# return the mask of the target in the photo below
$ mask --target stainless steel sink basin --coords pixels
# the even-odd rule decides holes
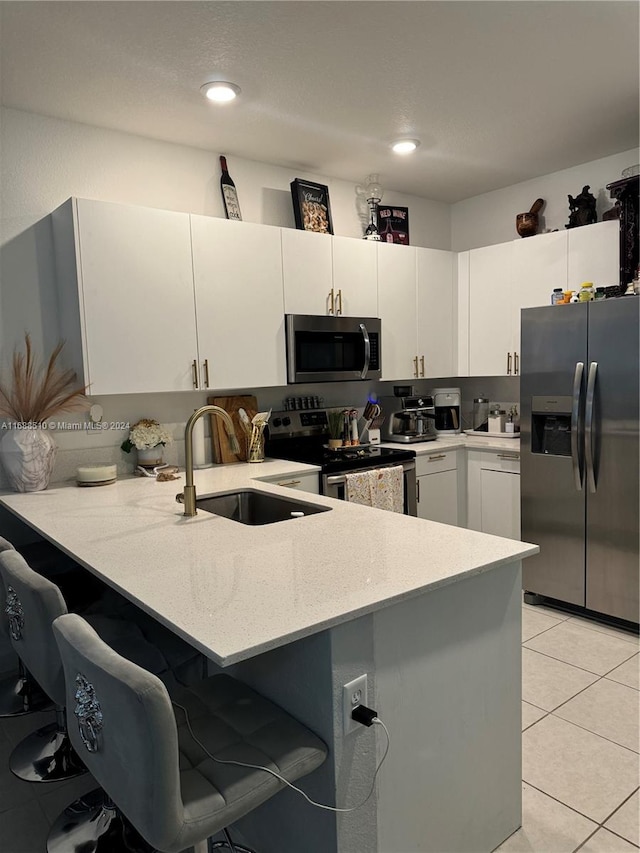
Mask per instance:
[[[198,510],[203,510],[248,525],[264,525],[328,511],[332,508],[308,503],[297,499],[281,497],[251,489],[246,489],[212,496],[204,496],[196,498],[196,506]]]

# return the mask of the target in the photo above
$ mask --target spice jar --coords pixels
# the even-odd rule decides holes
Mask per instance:
[[[595,295],[595,290],[594,286],[592,282],[585,282],[581,284],[579,295],[579,302],[589,301],[593,300]]]

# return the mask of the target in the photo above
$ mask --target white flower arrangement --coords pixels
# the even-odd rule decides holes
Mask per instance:
[[[172,442],[173,438],[169,431],[155,420],[149,419],[141,419],[131,427],[129,437],[122,443],[121,448],[126,452],[130,452],[133,447],[139,450],[148,449],[161,445],[163,446]]]

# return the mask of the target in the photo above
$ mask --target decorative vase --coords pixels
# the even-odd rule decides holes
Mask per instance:
[[[138,464],[143,467],[152,467],[163,464],[164,461],[163,456],[164,445],[160,444],[150,448],[137,449],[137,454]]]
[[[11,488],[19,492],[31,492],[47,489],[52,472],[57,451],[57,447],[50,433],[39,427],[22,427],[13,423],[0,440],[0,458]]]

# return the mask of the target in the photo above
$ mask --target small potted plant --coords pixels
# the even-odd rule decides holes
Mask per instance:
[[[328,410],[329,442],[329,448],[335,448],[342,447],[343,443],[344,419],[345,411],[341,409]]]
[[[128,438],[121,444],[121,449],[128,453],[134,448],[137,450],[138,464],[144,467],[153,467],[163,463],[163,447],[172,442],[173,438],[170,432],[155,420],[142,418],[132,426]]]

